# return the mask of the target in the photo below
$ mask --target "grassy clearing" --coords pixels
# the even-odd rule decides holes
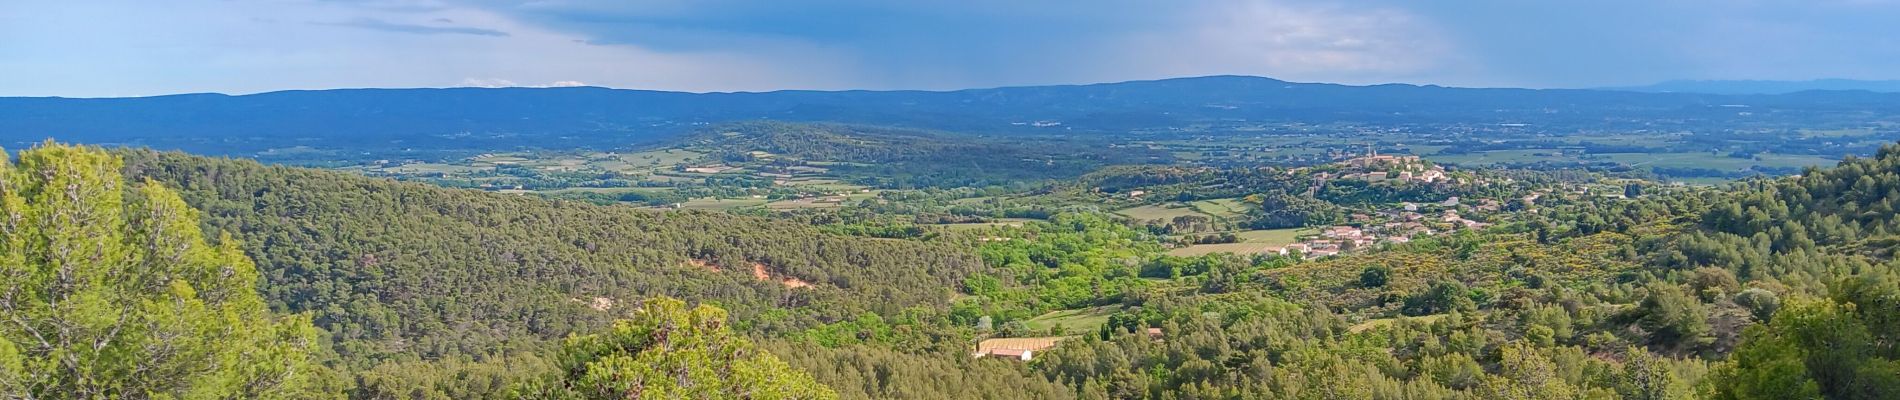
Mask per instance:
[[[1231,253],[1239,255],[1278,253],[1283,244],[1277,245],[1262,243],[1243,243],[1206,244],[1196,245],[1170,250],[1167,254],[1172,256],[1191,257],[1219,253]]]
[[[1312,228],[1288,228],[1284,229],[1252,230],[1235,233],[1245,243],[1262,243],[1278,245],[1295,244],[1297,236],[1303,235],[1318,234],[1319,230]]]
[[[1226,199],[1220,199],[1196,201],[1188,204],[1195,211],[1220,218],[1229,218],[1238,217],[1244,215],[1250,207],[1249,205],[1236,198],[1228,198]]]
[[[1139,220],[1170,220],[1175,217],[1193,215],[1207,217],[1212,217],[1212,216],[1196,211],[1192,208],[1183,206],[1177,206],[1172,208],[1159,205],[1146,205],[1115,211],[1115,213]]]
[[[1242,242],[1236,243],[1194,245],[1169,251],[1169,255],[1188,257],[1219,253],[1231,253],[1244,255],[1268,253],[1277,253],[1280,247],[1297,242],[1297,236],[1319,233],[1316,229],[1308,228],[1290,228],[1286,229],[1255,230],[1235,232]]]
[[[1115,305],[1071,310],[1063,310],[1047,313],[1023,322],[1033,331],[1045,331],[1054,326],[1062,326],[1064,331],[1070,333],[1091,332],[1097,330],[1118,309]]]

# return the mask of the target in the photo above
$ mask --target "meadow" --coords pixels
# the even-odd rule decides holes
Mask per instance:
[[[1318,234],[1317,229],[1307,228],[1289,228],[1285,229],[1253,230],[1235,232],[1236,236],[1240,238],[1240,243],[1204,244],[1195,245],[1169,250],[1168,255],[1190,257],[1218,253],[1251,254],[1277,253],[1280,248],[1286,245],[1296,243],[1299,236]]]

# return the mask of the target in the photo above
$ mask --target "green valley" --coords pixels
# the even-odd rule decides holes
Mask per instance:
[[[226,157],[146,148],[39,142],[7,154],[0,181],[0,398],[137,398],[578,399],[628,398],[917,399],[1665,399],[1892,398],[1900,393],[1898,238],[1900,146],[1883,114],[1725,122],[1703,131],[1640,113],[1619,117],[1672,128],[1664,135],[1618,122],[1547,120],[1556,129],[1515,123],[1401,122],[1367,116],[1331,121],[1208,119],[1156,128],[1137,118],[1087,127],[1031,118],[1008,129],[951,129],[939,124],[735,119],[693,124],[656,140],[523,143],[505,134],[411,151],[356,151],[290,146]]]

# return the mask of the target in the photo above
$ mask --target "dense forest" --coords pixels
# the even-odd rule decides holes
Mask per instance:
[[[345,362],[354,368],[391,373],[413,373],[415,360],[433,360],[432,368],[488,368],[470,361],[487,360],[506,365],[535,364],[514,359],[536,355],[547,341],[604,327],[611,317],[651,296],[665,295],[718,304],[731,312],[737,325],[748,332],[783,332],[871,312],[893,316],[911,307],[942,308],[960,278],[983,267],[975,256],[936,244],[862,239],[822,234],[804,225],[705,212],[666,213],[444,188],[318,171],[166,153],[121,151],[130,179],[150,179],[173,187],[203,212],[206,230],[229,232],[262,267],[264,297],[277,311],[308,314],[330,334]],[[810,285],[794,287],[788,278]]]
[[[1292,254],[1169,256],[1164,232],[1085,207],[1048,208],[1038,220],[928,235],[870,235],[818,221],[605,205],[466,190],[186,154],[46,145],[25,151],[0,174],[6,285],[0,339],[0,392],[23,398],[151,397],[550,398],[1107,398],[1880,399],[1900,397],[1900,237],[1893,204],[1900,195],[1900,146],[1789,178],[1748,180],[1717,188],[1635,186],[1616,197],[1550,197],[1490,226],[1314,260]],[[1209,185],[1263,198],[1251,208],[1312,207],[1296,218],[1339,218],[1341,203],[1429,200],[1537,184],[1536,178],[1489,186],[1331,184],[1304,192],[1290,189],[1285,172],[1130,169],[1083,177],[1088,188],[1177,187],[1176,197]],[[969,357],[975,339],[1061,336],[1059,344],[1028,362]],[[1078,310],[1104,315],[1091,329],[1031,324],[1050,312]]]

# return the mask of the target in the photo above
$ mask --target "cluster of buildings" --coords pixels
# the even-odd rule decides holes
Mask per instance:
[[[1284,256],[1296,251],[1308,258],[1326,257],[1358,249],[1369,248],[1380,243],[1409,243],[1413,237],[1434,235],[1440,232],[1467,229],[1482,229],[1492,224],[1466,218],[1461,214],[1461,210],[1482,213],[1499,211],[1503,205],[1494,200],[1482,199],[1466,205],[1454,196],[1442,202],[1426,204],[1438,208],[1434,216],[1421,212],[1421,203],[1403,203],[1399,209],[1380,211],[1376,215],[1360,214],[1351,215],[1356,226],[1341,225],[1324,227],[1319,234],[1303,238],[1300,242],[1282,247],[1277,251]],[[1527,197],[1526,201],[1533,201],[1535,197]]]
[[[1355,214],[1352,219],[1356,226],[1333,226],[1322,228],[1321,234],[1281,248],[1278,253],[1286,255],[1297,251],[1309,258],[1325,257],[1360,248],[1366,248],[1379,243],[1407,243],[1415,236],[1436,234],[1434,227],[1451,230],[1484,228],[1490,224],[1465,218],[1459,213],[1460,209],[1481,213],[1501,211],[1503,204],[1491,199],[1479,199],[1473,204],[1465,204],[1456,196],[1437,203],[1403,203],[1400,209],[1380,211],[1377,215]],[[1315,189],[1327,179],[1353,179],[1371,181],[1410,181],[1430,183],[1450,181],[1443,167],[1422,161],[1418,156],[1400,155],[1378,155],[1375,149],[1369,147],[1366,155],[1341,162],[1342,171],[1336,175],[1323,172],[1316,175]],[[1436,217],[1429,217],[1421,211],[1421,207],[1436,208],[1440,214]],[[1526,202],[1534,201],[1536,197],[1525,197]]]
[[[1391,222],[1383,225],[1368,225],[1363,228],[1350,226],[1331,226],[1322,228],[1318,236],[1306,238],[1300,242],[1281,247],[1278,252],[1282,255],[1290,255],[1296,251],[1308,258],[1314,258],[1338,255],[1343,252],[1370,247],[1379,243],[1408,243],[1412,234],[1431,234],[1432,230],[1417,222]]]
[[[1378,155],[1375,150],[1369,150],[1368,155],[1348,160],[1343,164],[1361,172],[1350,172],[1339,175],[1337,179],[1352,179],[1378,182],[1390,180],[1432,183],[1444,181],[1449,179],[1443,167],[1426,163],[1417,156]]]

